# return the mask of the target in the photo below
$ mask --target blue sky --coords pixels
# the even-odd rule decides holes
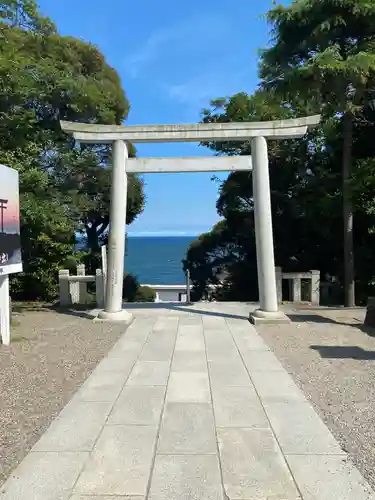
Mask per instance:
[[[109,64],[117,69],[131,104],[128,124],[165,123],[195,123],[199,121],[201,108],[208,106],[210,99],[229,95],[242,91],[252,92],[257,84],[257,51],[268,43],[268,27],[262,15],[272,6],[272,0],[192,0],[181,2],[174,0],[140,0],[131,2],[123,0],[39,0],[41,10],[56,22],[62,34],[69,34],[96,44],[105,55]],[[127,230],[132,234],[177,234],[181,233],[196,234],[209,230],[218,219],[215,207],[219,186],[212,181],[209,173],[184,174],[150,174],[145,176],[147,201],[145,211]],[[212,154],[208,149],[192,144],[137,144],[138,156],[208,156]]]

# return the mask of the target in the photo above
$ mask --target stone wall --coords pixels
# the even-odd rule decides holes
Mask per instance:
[[[307,302],[316,305],[320,305],[320,271],[316,270],[311,270],[307,272],[298,272],[284,273],[280,267],[275,267],[278,299],[279,304],[283,301],[283,280],[288,280],[289,284],[289,301],[298,303],[303,302]],[[309,283],[307,300],[302,300],[302,280],[307,280]]]

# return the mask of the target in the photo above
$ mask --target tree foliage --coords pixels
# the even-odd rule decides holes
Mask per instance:
[[[39,11],[37,3],[33,0],[2,0],[0,3],[0,20],[12,27],[16,27],[39,33],[46,34],[56,33],[57,29],[54,23],[48,18],[42,16]]]
[[[351,188],[351,178],[353,174],[353,136],[355,123],[359,120],[363,120],[369,101],[374,98],[375,50],[375,3],[367,0],[295,0],[287,7],[278,5],[267,13],[268,19],[272,26],[273,46],[262,53],[261,68],[262,86],[275,91],[293,106],[295,97],[300,98],[323,113],[325,117],[336,117],[342,128],[342,179],[345,288],[345,304],[352,307],[355,303],[354,236],[353,228],[354,210]]]
[[[109,148],[98,145],[77,148],[71,138],[62,132],[59,125],[59,119],[92,123],[119,124],[128,116],[129,104],[116,71],[107,64],[104,57],[95,46],[74,38],[59,35],[52,21],[41,16],[33,0],[10,0],[0,3],[0,156],[2,163],[17,169],[20,175],[21,234],[23,251],[24,273],[13,278],[13,290],[18,296],[30,299],[50,299],[56,292],[57,270],[73,251],[77,232],[82,232],[87,239],[91,251],[97,251],[99,239],[108,227],[111,165]],[[128,224],[142,211],[144,202],[142,181],[136,176],[129,176],[128,199]]]
[[[334,116],[326,118],[320,126],[299,140],[269,141],[269,159],[272,211],[276,264],[286,271],[305,271],[311,269],[320,269],[322,276],[334,277],[343,283],[343,267],[341,217],[341,167],[342,131],[339,120]],[[217,284],[217,270],[224,266],[229,272],[224,289],[217,298],[224,300],[257,300],[257,277],[251,172],[234,172],[221,184],[217,204],[217,212],[223,219],[212,231],[200,237],[190,246],[184,266],[190,269],[196,298],[204,296],[210,284]],[[355,245],[356,252],[359,257],[357,265],[358,289],[360,299],[366,296],[371,279],[374,275],[372,254],[375,250],[375,239],[371,230],[374,222],[373,216],[375,176],[372,172],[374,151],[370,137],[374,130],[374,117],[369,111],[366,119],[355,125],[353,137],[353,151],[357,161],[352,186],[356,220]],[[305,108],[303,99],[295,103],[295,107],[285,106],[285,99],[276,92],[261,88],[252,95],[240,93],[226,99],[214,100],[209,108],[203,111],[202,120],[206,122],[253,121],[298,117],[308,113],[309,105]],[[212,142],[207,145],[218,155],[251,154],[250,143]]]

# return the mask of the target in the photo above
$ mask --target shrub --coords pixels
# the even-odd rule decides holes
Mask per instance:
[[[128,302],[135,302],[137,291],[140,285],[138,284],[137,279],[133,276],[129,274],[124,277],[123,284],[123,298]]]
[[[96,272],[97,269],[101,269],[102,267],[102,261],[101,252],[89,251],[87,252],[82,252],[81,255],[80,261],[85,265],[86,273],[86,274],[95,276]]]
[[[128,302],[154,302],[156,297],[154,290],[149,287],[140,285],[135,277],[129,274],[124,277],[123,284],[123,298]]]
[[[139,287],[136,293],[135,302],[155,302],[156,297],[156,293],[152,288],[145,286],[139,286]]]

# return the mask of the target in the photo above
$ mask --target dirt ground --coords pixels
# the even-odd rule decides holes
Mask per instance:
[[[257,329],[309,399],[341,445],[349,454],[356,465],[371,485],[375,489],[375,330],[362,326],[366,310],[358,308],[348,310],[319,308],[303,310],[286,311],[292,320],[292,324],[262,326]]]
[[[0,485],[11,471],[24,457],[78,388],[123,332],[124,328],[118,325],[111,326],[93,322],[78,311],[69,311],[61,312],[45,307],[22,307],[20,314],[16,312],[12,331],[12,343],[10,347],[0,345]]]

